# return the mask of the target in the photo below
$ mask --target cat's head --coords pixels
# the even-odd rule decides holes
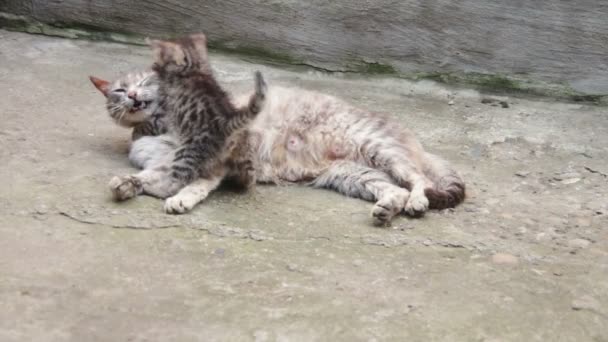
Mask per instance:
[[[117,124],[126,127],[132,127],[146,120],[155,110],[158,106],[158,79],[155,73],[151,72],[139,72],[127,74],[116,80],[111,82],[92,76],[89,77],[94,86],[107,98],[106,106],[110,116]]]
[[[207,40],[205,35],[201,33],[199,34],[193,34],[179,39],[168,41],[155,40],[149,41],[154,53],[154,59],[153,70],[157,72],[161,75],[168,73],[177,74],[182,74],[192,72],[210,72],[207,50]]]

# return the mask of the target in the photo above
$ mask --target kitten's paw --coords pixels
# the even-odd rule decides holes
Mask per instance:
[[[134,197],[138,195],[141,191],[142,185],[140,181],[136,178],[131,176],[121,177],[114,176],[110,181],[108,185],[115,201],[123,201]]]
[[[409,194],[407,191],[403,191],[399,192],[392,192],[386,195],[382,199],[378,200],[372,209],[372,217],[374,221],[374,225],[381,226],[387,225],[393,217],[402,211],[404,207],[404,203],[407,201]]]
[[[415,217],[421,216],[428,210],[429,206],[429,202],[426,196],[422,195],[417,196],[411,195],[405,206],[405,210],[408,215]]]
[[[191,211],[198,202],[197,199],[191,196],[184,196],[179,194],[174,196],[167,198],[164,205],[164,211],[168,214],[183,214],[187,212]]]

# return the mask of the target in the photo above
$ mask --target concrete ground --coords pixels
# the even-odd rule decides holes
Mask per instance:
[[[608,341],[608,116],[605,108],[507,97],[508,109],[473,91],[448,89],[429,82],[415,83],[393,79],[362,79],[347,75],[326,76],[312,72],[281,70],[213,54],[218,77],[232,90],[250,89],[252,70],[261,69],[270,83],[296,85],[338,95],[366,108],[394,113],[419,136],[425,146],[450,160],[467,180],[469,198],[457,209],[430,213],[421,219],[397,218],[390,228],[373,228],[369,214],[371,203],[346,198],[332,192],[296,186],[260,186],[250,195],[219,191],[187,216],[163,215],[161,200],[143,197],[121,204],[113,203],[105,186],[112,176],[133,172],[126,158],[129,132],[114,125],[105,114],[102,98],[87,80],[89,74],[109,78],[150,63],[149,51],[143,47],[58,39],[0,31],[0,285],[0,341],[406,341]]]

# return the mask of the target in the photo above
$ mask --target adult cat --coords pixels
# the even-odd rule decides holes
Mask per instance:
[[[453,207],[462,202],[465,196],[465,185],[461,178],[446,161],[424,150],[415,137],[396,120],[386,115],[374,113],[355,107],[335,97],[304,89],[270,86],[267,91],[265,107],[248,128],[249,146],[252,152],[257,181],[263,183],[297,182],[320,188],[332,189],[348,196],[376,202],[372,209],[372,214],[375,224],[385,224],[402,211],[413,216],[421,215],[429,209],[441,209]],[[171,135],[145,136],[133,141],[129,157],[134,166],[147,169],[173,151]],[[174,196],[166,199],[165,210],[169,213],[183,213],[189,211],[219,185],[223,176],[195,180]],[[153,87],[154,73],[142,73],[149,82],[131,84],[133,91],[149,94]],[[142,115],[136,110],[131,116],[134,129],[152,119],[151,115]],[[250,93],[235,99],[235,106],[239,107],[248,104]],[[121,80],[131,79],[128,75]]]

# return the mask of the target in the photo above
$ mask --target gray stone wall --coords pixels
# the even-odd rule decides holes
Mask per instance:
[[[531,80],[551,85],[561,85],[583,94],[608,94],[608,0],[548,0],[544,1],[526,0],[313,0],[306,1],[286,0],[107,0],[0,0],[0,11],[24,15],[47,24],[158,37],[164,37],[199,31],[205,32],[215,47],[263,56],[288,63],[309,65],[327,70],[390,73],[415,77],[420,76],[442,78],[456,77],[490,85],[497,80],[482,75],[504,75],[511,79]],[[500,78],[495,86],[518,87],[515,83]]]

